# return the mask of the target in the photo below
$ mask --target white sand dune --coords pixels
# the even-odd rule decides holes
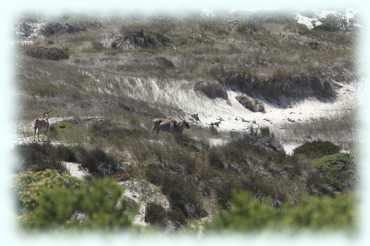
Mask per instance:
[[[229,100],[219,99],[211,99],[200,93],[193,90],[191,84],[187,81],[169,81],[162,83],[155,79],[145,79],[133,78],[129,81],[122,80],[120,84],[126,87],[125,93],[130,97],[140,100],[159,105],[166,105],[181,109],[184,112],[190,117],[191,114],[198,114],[200,121],[193,123],[203,127],[209,127],[209,123],[220,121],[219,131],[249,131],[250,127],[267,126],[278,129],[279,125],[289,123],[302,122],[317,118],[328,117],[332,117],[352,109],[355,102],[355,83],[342,83],[334,82],[335,86],[338,87],[336,100],[329,102],[324,102],[314,98],[308,98],[297,103],[288,108],[281,108],[264,101],[266,113],[252,112],[245,108],[237,101],[235,97],[244,93],[228,90],[227,92]]]

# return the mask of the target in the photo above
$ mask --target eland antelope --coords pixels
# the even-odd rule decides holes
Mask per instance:
[[[37,134],[37,141],[40,141],[39,134],[40,136],[40,132],[43,132],[48,140],[48,135],[50,123],[49,125],[49,113],[51,112],[44,112],[41,117],[37,118],[34,123],[34,142]]]
[[[161,131],[181,134],[185,128],[189,129],[190,127],[189,123],[185,120],[184,119],[179,121],[173,118],[158,118],[153,120],[153,125],[152,132],[156,132],[158,135],[159,131]]]

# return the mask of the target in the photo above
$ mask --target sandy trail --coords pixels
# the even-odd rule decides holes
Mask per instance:
[[[42,141],[34,141],[33,132],[34,121],[28,121],[26,122],[22,122],[18,124],[17,125],[17,135],[13,142],[15,144],[13,145],[28,144],[37,142],[38,143],[46,143],[46,139],[44,135],[40,133],[40,140]],[[49,122],[50,126],[65,121],[70,121],[77,120],[77,118],[72,116],[68,116],[64,117],[51,117],[49,118]],[[78,120],[87,121],[99,121],[104,120],[104,116],[93,115],[95,116],[87,116],[79,117]],[[74,144],[60,142],[55,140],[49,141],[50,144],[55,145],[64,145],[69,146]]]

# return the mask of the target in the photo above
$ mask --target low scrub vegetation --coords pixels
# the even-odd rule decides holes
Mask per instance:
[[[231,89],[243,92],[253,97],[261,98],[284,107],[289,106],[288,102],[300,100],[306,97],[315,97],[321,100],[330,100],[335,99],[336,93],[332,84],[322,77],[317,75],[301,73],[291,74],[285,70],[277,70],[269,77],[260,77],[253,72],[247,71],[222,71],[218,79],[222,84]]]
[[[194,115],[192,120],[205,123],[201,113],[195,112],[194,102],[184,103],[188,92],[208,96],[207,101],[224,99],[231,107],[227,89],[249,96],[236,98],[242,105],[256,112],[271,111],[261,102],[269,102],[281,107],[288,107],[298,101],[313,97],[323,101],[335,100],[340,83],[356,79],[354,56],[355,28],[343,27],[342,21],[329,16],[321,26],[310,30],[296,21],[293,14],[266,15],[252,14],[244,16],[231,14],[226,16],[179,18],[155,16],[144,19],[127,17],[78,22],[71,17],[56,18],[53,22],[39,21],[44,27],[36,34],[34,24],[26,23],[19,26],[24,36],[35,41],[34,46],[24,47],[17,58],[17,76],[22,92],[21,98],[24,109],[20,118],[28,122],[41,112],[52,110],[52,117],[74,116],[74,120],[67,120],[53,124],[49,131],[52,144],[24,144],[16,147],[21,163],[17,170],[17,199],[21,225],[31,229],[78,228],[130,228],[132,220],[129,206],[122,198],[123,190],[110,177],[124,181],[148,181],[165,195],[165,203],[146,202],[145,222],[160,228],[186,228],[208,216],[215,219],[209,225],[210,230],[258,231],[264,229],[305,228],[315,230],[323,229],[350,228],[353,224],[354,189],[357,179],[353,156],[339,152],[343,145],[334,138],[352,139],[352,115],[328,121],[322,119],[310,122],[288,122],[286,136],[277,136],[267,127],[256,129],[247,134],[217,132],[216,123],[209,130],[196,125],[176,136],[163,132],[156,134],[151,132],[153,118],[184,115],[184,110]],[[83,180],[74,179],[67,174],[62,162],[77,162],[91,174]],[[309,142],[297,148],[292,156],[287,156],[278,140],[284,138],[293,143]],[[172,95],[172,90],[183,90],[186,96],[181,96]],[[207,140],[212,137],[216,141],[221,145],[211,146]],[[325,139],[330,141],[312,141],[316,139]]]
[[[219,98],[221,98],[227,100],[228,98],[227,92],[223,86],[215,81],[198,81],[194,86],[194,90],[202,92],[203,94],[212,99]]]
[[[25,54],[32,57],[40,59],[59,60],[67,59],[69,58],[69,54],[64,50],[59,48],[52,47],[54,48],[40,47],[30,47],[25,50]]]
[[[20,170],[41,171],[47,169],[55,169],[61,171],[65,171],[64,167],[60,164],[62,160],[70,161],[74,159],[72,154],[67,148],[61,147],[55,147],[51,145],[47,144],[38,144],[34,143],[27,145],[21,145],[17,146],[16,151],[19,154],[21,162],[19,168]]]
[[[16,150],[20,154],[21,164],[18,169],[21,170],[40,171],[48,169],[53,169],[62,172],[66,171],[62,164],[63,161],[68,162],[74,162],[81,163],[83,167],[87,169],[89,173],[95,176],[109,176],[118,171],[120,164],[111,156],[99,148],[95,148],[88,150],[81,146],[71,147],[67,147],[62,145],[58,146],[53,146],[49,144],[41,144],[33,143],[31,144],[18,146]]]
[[[264,134],[234,136],[231,142],[222,146],[210,147],[201,141],[192,139],[185,135],[180,137],[162,134],[152,143],[136,137],[136,141],[131,142],[131,147],[125,145],[132,154],[137,163],[130,169],[133,175],[141,177],[158,186],[170,203],[170,207],[167,211],[157,204],[149,204],[146,210],[145,220],[152,225],[164,228],[170,224],[176,228],[186,227],[191,220],[203,218],[214,212],[208,208],[205,201],[212,200],[218,208],[227,209],[216,217],[211,227],[215,229],[225,228],[225,230],[237,228],[241,230],[258,230],[266,228],[319,228],[346,227],[348,223],[349,217],[341,218],[334,222],[329,216],[320,220],[316,219],[317,214],[331,212],[326,210],[314,213],[313,210],[325,204],[332,206],[338,200],[339,204],[348,202],[345,193],[353,191],[357,180],[353,158],[351,154],[338,153],[336,146],[327,142],[307,146],[300,149],[299,154],[287,157],[271,132],[266,129]],[[64,161],[79,162],[94,177],[104,177],[111,176],[120,171],[120,165],[114,157],[99,148],[87,149],[81,146],[70,147],[33,144],[18,146],[25,161],[22,170],[43,171],[39,172],[20,171],[18,176],[25,177],[20,183],[29,182],[28,191],[39,184],[34,180],[43,178],[37,175],[52,175],[57,187],[66,187],[58,191],[51,183],[44,186],[51,188],[50,193],[45,193],[45,199],[38,197],[41,191],[27,192],[20,202],[20,211],[31,210],[36,212],[22,217],[28,227],[47,227],[46,221],[35,224],[31,224],[55,212],[47,206],[35,207],[40,203],[45,203],[54,196],[63,196],[72,190],[79,190],[81,185],[79,181],[68,179],[61,166],[51,165]],[[72,213],[63,210],[57,221],[51,220],[54,226],[63,224],[77,226],[76,218],[83,220],[87,217],[79,212]],[[234,220],[236,215],[232,215],[236,200],[232,195],[235,192],[247,192],[246,198],[242,195],[247,207],[239,208],[243,211],[254,208],[253,212],[245,211],[246,215],[242,214],[239,222]],[[113,126],[106,126],[107,131],[92,131],[101,136],[110,136]],[[346,209],[346,204],[331,209]],[[338,198],[326,198],[325,195],[338,196]],[[78,195],[72,194],[73,199],[81,199]],[[74,200],[71,205],[65,204],[65,206],[77,206]],[[99,225],[104,225],[109,222],[102,220]],[[249,221],[244,219],[251,214],[253,214]],[[308,213],[299,214],[302,209]],[[112,130],[115,134],[121,130]],[[32,162],[37,167],[32,169]],[[167,144],[159,144],[160,140]],[[306,202],[307,193],[310,196]]]
[[[274,208],[271,204],[271,200],[267,199],[258,199],[251,194],[242,192],[233,194],[230,208],[220,212],[208,226],[208,229],[215,232],[223,231],[244,232],[259,232],[263,230],[275,231],[294,230],[328,231],[341,230],[353,231],[356,227],[355,220],[355,205],[356,203],[355,194],[342,194],[331,197],[303,197],[297,204],[293,205],[286,204],[278,208]]]
[[[324,141],[316,140],[318,141],[308,142],[303,144],[295,149],[294,150],[294,155],[303,155],[307,158],[312,159],[318,158],[327,155],[329,155],[337,153],[340,151],[340,147],[328,141]]]
[[[356,115],[350,111],[345,112],[341,112],[329,118],[322,117],[304,122],[296,122],[293,124],[287,124],[283,126],[283,131],[277,136],[280,141],[287,142],[297,142],[297,143],[317,140],[324,139],[333,143],[339,146],[344,149],[352,149],[355,147],[355,143]]]
[[[70,34],[81,32],[86,30],[86,26],[81,24],[82,23],[66,23],[52,22],[47,24],[41,28],[41,34],[47,37],[53,35],[58,35],[67,33]]]
[[[50,139],[73,144],[81,144],[84,142],[85,138],[86,131],[79,122],[75,122],[63,121],[56,124],[54,124],[50,127],[49,131],[49,135]]]
[[[355,165],[354,158],[352,154],[342,153],[336,153],[338,154],[327,155],[317,159],[313,160],[313,165],[318,171],[320,175],[321,180],[320,184],[325,184],[330,190],[332,193],[337,192],[341,192],[350,191],[354,189],[357,183],[358,179],[357,169]]]
[[[24,172],[17,175],[16,191],[20,224],[24,229],[39,230],[68,229],[126,229],[130,227],[134,210],[127,205],[126,201],[122,199],[123,189],[111,179],[94,179],[87,181],[82,181],[64,174],[51,170],[36,172]]]
[[[153,203],[148,203],[150,204],[147,204],[145,212],[145,222],[146,222],[152,225],[160,226],[162,227],[166,225],[166,219],[167,213],[164,208],[157,204]]]

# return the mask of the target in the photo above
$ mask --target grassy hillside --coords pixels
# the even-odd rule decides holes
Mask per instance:
[[[229,105],[227,89],[246,94],[254,100],[285,109],[308,98],[315,98],[322,102],[336,101],[338,83],[349,84],[356,80],[354,53],[356,30],[350,25],[342,25],[341,20],[333,17],[322,19],[323,25],[310,30],[296,21],[292,13],[266,15],[261,14],[231,15],[207,17],[199,15],[175,18],[156,16],[145,18],[124,17],[102,18],[65,16],[53,19],[41,17],[24,18],[21,27],[25,39],[33,44],[20,45],[16,58],[16,79],[20,100],[19,133],[23,134],[23,143],[15,146],[22,162],[17,168],[17,197],[19,205],[18,215],[24,228],[80,228],[129,229],[135,220],[131,213],[139,213],[151,229],[190,230],[206,220],[212,220],[206,228],[217,229],[257,230],[284,225],[293,228],[347,228],[353,225],[354,202],[353,195],[357,178],[353,155],[340,153],[340,147],[326,141],[312,141],[297,148],[292,156],[286,155],[279,140],[291,140],[306,133],[328,140],[338,128],[352,130],[352,121],[347,114],[339,121],[323,119],[317,122],[298,122],[286,126],[288,134],[277,136],[267,127],[251,132],[220,132],[216,126],[205,127],[197,123],[194,115],[190,127],[182,134],[152,133],[153,118],[173,116],[190,118],[175,102],[187,99],[189,104],[202,97]],[[53,119],[49,133],[50,143],[28,143],[32,130],[31,121],[47,110]],[[66,162],[77,165],[88,172],[88,176],[78,180],[70,176]],[[185,91],[194,91],[193,98],[184,97]],[[41,22],[40,30],[33,29]]]
[[[254,97],[259,97],[286,107],[290,101],[302,100],[306,97],[312,96],[322,100],[334,100],[335,90],[332,80],[344,82],[353,81],[356,77],[354,59],[355,29],[333,29],[316,28],[310,30],[295,21],[292,14],[268,15],[259,14],[247,16],[206,17],[194,16],[186,18],[152,17],[148,19],[141,19],[81,20],[74,18],[50,21],[43,29],[44,38],[34,38],[34,44],[29,47],[21,48],[17,64],[17,76],[21,90],[27,95],[25,105],[34,105],[44,100],[49,101],[48,106],[61,113],[70,108],[69,113],[87,110],[108,111],[112,108],[122,110],[113,101],[127,101],[124,97],[109,98],[110,104],[105,103],[107,92],[104,88],[120,90],[119,85],[121,79],[129,77],[136,78],[155,78],[163,81],[184,79],[194,83],[200,80],[215,80],[223,86],[241,91]],[[56,61],[44,59],[55,54],[52,48],[64,50],[69,59]],[[67,23],[68,27],[61,27],[54,23]],[[59,107],[64,102],[68,102],[68,107]],[[127,108],[131,106],[129,102],[124,102]],[[34,110],[26,108],[28,112]]]

